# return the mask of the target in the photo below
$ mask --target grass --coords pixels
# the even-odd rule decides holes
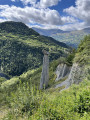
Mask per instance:
[[[29,85],[27,82],[27,84],[23,83],[23,85],[19,85],[17,91],[14,93],[12,92],[10,97],[7,97],[8,105],[10,106],[8,106],[10,110],[8,114],[2,119],[5,120],[18,120],[25,117],[26,119],[27,120],[85,120],[90,119],[90,81],[84,80],[83,82],[78,85],[74,85],[68,89],[61,92],[59,92],[59,89],[48,91],[45,90],[41,91],[34,87]]]

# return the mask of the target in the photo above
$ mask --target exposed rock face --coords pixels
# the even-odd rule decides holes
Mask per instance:
[[[40,89],[46,88],[48,86],[49,76],[49,53],[47,51],[43,50],[44,55],[43,60],[43,65],[41,78],[40,83]]]
[[[72,67],[65,65],[67,64],[59,64],[57,67],[56,72],[55,72],[57,76],[56,81],[57,81],[69,75],[71,68]]]
[[[76,63],[74,63],[72,67],[69,75],[67,80],[68,82],[67,86],[66,84],[67,89],[70,85],[76,83],[74,84],[79,84],[79,82],[81,82],[85,77],[85,70],[84,66],[80,66]]]
[[[79,84],[79,82],[80,82],[87,76],[89,69],[90,71],[90,67],[87,69],[85,69],[85,66],[79,66],[79,64],[78,63],[74,63],[71,69],[70,74],[69,74],[67,79],[63,82],[57,85],[56,85],[55,89],[56,88],[64,86],[66,87],[62,90],[66,89],[73,84]]]

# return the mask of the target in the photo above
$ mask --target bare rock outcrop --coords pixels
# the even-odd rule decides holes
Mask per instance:
[[[77,63],[74,63],[72,67],[69,75],[67,80],[68,82],[67,81],[68,84],[66,85],[67,89],[70,85],[75,84],[79,84],[86,76],[86,71],[85,66],[81,66]]]
[[[63,64],[60,64],[58,65],[55,73],[56,73],[57,77],[55,81],[57,81],[64,78],[65,77],[69,75],[71,68],[71,67],[67,65],[62,63]]]
[[[44,57],[43,58],[43,65],[41,77],[40,84],[40,89],[46,88],[48,86],[49,76],[49,52],[48,52],[45,50],[43,50]]]
[[[64,81],[61,83],[57,85],[56,84],[56,88],[64,86],[65,86],[64,90],[65,89],[69,88],[72,84],[79,84],[85,77],[86,79],[86,77],[88,73],[89,70],[90,72],[90,67],[88,67],[88,70],[87,68],[86,70],[84,65],[80,66],[78,63],[74,63],[71,69],[69,75],[68,73],[68,78]]]

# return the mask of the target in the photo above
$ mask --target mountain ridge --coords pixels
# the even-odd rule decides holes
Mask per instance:
[[[10,33],[18,34],[25,35],[30,35],[34,34],[35,35],[39,35],[39,33],[38,33],[31,28],[28,27],[28,26],[21,22],[7,21],[5,22],[0,23],[0,31],[4,31]]]
[[[84,37],[86,35],[90,34],[90,27],[80,30],[68,31],[63,31],[59,29],[55,29],[53,32],[53,29],[49,29],[48,31],[48,29],[44,29],[34,28],[33,29],[37,31],[42,35],[47,35],[54,38],[55,39],[61,42],[63,42],[72,47],[77,48],[80,42]]]
[[[32,29],[33,29],[42,35],[49,36],[52,34],[61,33],[65,33],[70,31],[65,31],[58,29],[45,29],[32,27]]]

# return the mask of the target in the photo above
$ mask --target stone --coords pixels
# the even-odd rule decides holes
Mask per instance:
[[[63,64],[60,64],[58,65],[55,73],[56,73],[57,77],[55,81],[57,81],[64,78],[65,77],[69,75],[71,68],[70,66],[66,66],[68,65],[61,63]]]
[[[73,84],[78,84],[82,81],[87,78],[88,75],[89,77],[90,72],[89,74],[90,70],[90,66],[88,64],[87,66],[83,65],[81,65],[83,66],[79,65],[79,63],[74,63],[70,71],[70,74],[69,74],[67,79],[61,83],[55,86],[55,88],[56,88],[60,87],[65,86],[65,88],[61,90],[64,90],[68,88]]]
[[[43,89],[47,87],[48,86],[49,76],[49,52],[48,52],[45,50],[43,50],[44,57],[43,58],[43,64],[41,77],[40,84],[40,89]]]
[[[68,79],[68,83],[66,87],[67,87],[67,88],[73,84],[79,84],[85,77],[85,73],[84,66],[79,66],[79,64],[78,63],[74,63],[72,67],[69,75],[67,81]]]

